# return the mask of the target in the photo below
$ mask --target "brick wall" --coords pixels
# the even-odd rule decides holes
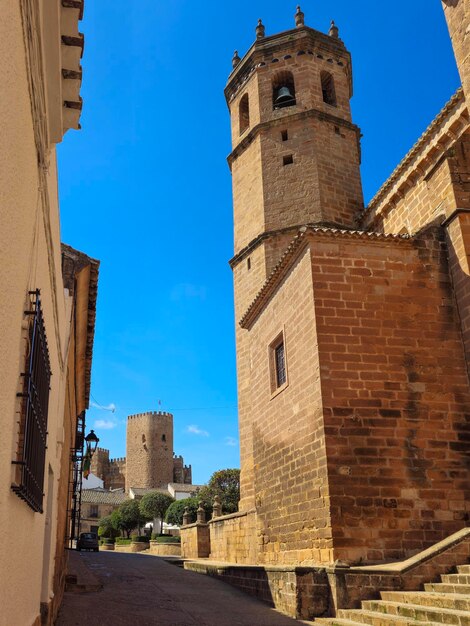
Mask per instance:
[[[236,513],[218,518],[213,519],[209,522],[210,536],[210,558],[214,560],[227,561],[233,563],[256,563],[258,559],[258,543],[257,520],[255,511]]]
[[[199,558],[205,558],[209,556],[211,547],[210,542],[209,524],[196,522],[188,525],[180,527],[181,547],[181,556],[186,559]]]
[[[311,251],[326,440],[335,559],[378,561],[404,557],[426,547],[465,525],[468,514],[468,424],[470,404],[467,375],[457,310],[451,287],[443,229],[431,229],[428,233],[409,241],[382,240],[362,244],[352,239],[327,243],[317,242]]]
[[[310,255],[306,253],[299,259],[250,330],[242,330],[247,336],[245,354],[239,354],[239,359],[246,359],[247,380],[239,377],[239,393],[241,404],[246,390],[250,398],[250,411],[240,416],[240,424],[252,428],[252,455],[251,459],[253,494],[258,515],[259,543],[260,549],[259,562],[283,564],[330,561],[332,557],[332,543],[321,396],[319,382],[320,372],[316,349],[317,342]],[[281,331],[284,331],[288,370],[288,384],[279,394],[271,393],[271,376],[268,347]]]

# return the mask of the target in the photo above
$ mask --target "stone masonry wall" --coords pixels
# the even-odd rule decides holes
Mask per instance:
[[[246,370],[248,379],[239,379],[239,394],[242,401],[247,389],[250,393],[250,411],[242,419],[252,427],[253,450],[252,455],[254,498],[258,516],[259,563],[282,564],[299,564],[329,562],[333,559],[325,444],[322,404],[319,380],[320,372],[316,348],[317,343],[310,254],[307,250],[293,266],[281,286],[250,329],[242,331],[247,335],[247,353],[238,356],[247,360]],[[268,347],[283,332],[287,367],[287,384],[279,390],[272,389],[272,371]]]
[[[437,227],[410,241],[382,240],[363,242],[353,238],[316,240],[311,249],[326,442],[334,550],[334,559],[371,562],[402,558],[427,547],[465,525],[469,510],[468,449],[470,402],[465,360],[456,305],[452,291],[443,229]]]
[[[154,412],[128,416],[127,424],[126,455],[126,492],[131,487],[152,488],[165,487],[168,483],[173,482],[173,417],[170,413]]]
[[[205,558],[209,556],[211,548],[210,541],[210,532],[207,524],[198,522],[180,527],[181,547],[181,556],[186,559],[201,558]]]
[[[110,459],[109,467],[109,471],[106,477],[105,483],[105,487],[109,489],[125,488],[126,466],[126,460],[125,456],[120,458]]]
[[[210,534],[210,559],[225,561],[232,563],[240,563],[253,564],[257,562],[258,558],[258,543],[257,520],[255,511],[244,512],[236,513],[213,519],[209,522]]]
[[[469,107],[470,109],[470,64],[469,60],[470,52],[470,12],[468,8],[467,0],[442,0],[442,4],[447,22],[462,83]]]

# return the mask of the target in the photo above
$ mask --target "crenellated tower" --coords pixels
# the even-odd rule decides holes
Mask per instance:
[[[128,416],[127,428],[126,481],[126,492],[132,487],[149,488],[166,487],[168,483],[173,482],[174,475],[173,468],[173,414],[159,411],[138,414]]]

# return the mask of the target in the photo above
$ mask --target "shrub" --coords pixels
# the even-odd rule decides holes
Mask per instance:
[[[181,541],[180,537],[168,535],[164,536],[157,536],[156,539],[157,543],[168,544],[174,543],[175,544],[179,544]]]
[[[106,544],[108,545],[116,543],[114,538],[106,537],[101,537],[99,540],[100,545]]]
[[[131,543],[131,539],[123,538],[124,537],[119,537],[117,538],[116,539],[116,544],[119,545],[130,545]]]
[[[165,494],[157,491],[147,493],[143,496],[139,504],[140,510],[142,515],[149,520],[157,518],[161,520],[160,525],[160,533],[162,533],[163,527],[163,521],[166,511],[175,500],[169,494]]]
[[[148,542],[149,540],[148,536],[146,535],[132,535],[131,537],[131,541],[134,542]]]
[[[170,524],[181,526],[183,523],[183,514],[186,507],[188,508],[190,515],[191,522],[195,522],[198,507],[199,499],[198,497],[192,497],[173,502],[166,512],[165,521]],[[208,502],[202,502],[206,513],[206,521],[210,520],[212,515],[212,505]]]

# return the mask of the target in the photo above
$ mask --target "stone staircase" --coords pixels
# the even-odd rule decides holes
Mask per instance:
[[[382,591],[380,600],[372,600],[362,601],[362,609],[340,609],[336,618],[317,618],[314,623],[319,625],[330,626],[357,626],[367,624],[373,626],[434,626],[440,624],[463,626],[470,626],[470,565],[462,565],[457,567],[457,573],[441,575],[441,582],[425,584],[424,591]]]

